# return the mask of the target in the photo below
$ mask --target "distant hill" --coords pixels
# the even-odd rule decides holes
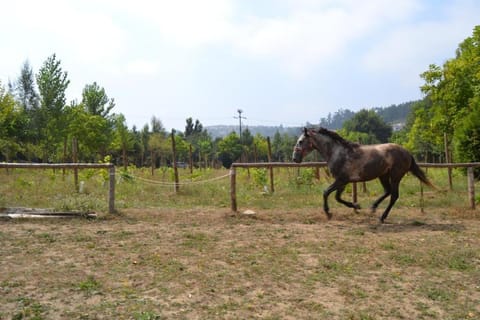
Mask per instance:
[[[277,131],[282,135],[286,133],[290,135],[299,135],[301,128],[299,127],[285,127],[281,125],[279,126],[245,126],[245,129],[249,128],[248,129],[254,137],[258,133],[265,137],[273,137]],[[212,126],[206,126],[205,128],[210,134],[214,139],[218,137],[223,137],[229,134],[234,131],[238,133],[239,127],[234,125],[216,125]]]
[[[388,107],[381,107],[373,108],[374,111],[386,122],[397,128],[402,126],[405,122],[407,117],[411,110],[413,105],[419,101],[411,101],[396,105],[392,105]],[[327,117],[320,119],[320,126],[330,129],[335,130],[342,128],[344,122],[352,118],[356,113],[352,111],[347,109],[341,109],[333,114],[329,113]]]
[[[373,108],[374,111],[386,122],[390,124],[397,130],[403,127],[407,117],[411,110],[413,105],[419,101],[411,101],[396,105],[392,105],[388,107],[383,107]],[[342,128],[344,122],[352,118],[355,114],[355,112],[348,109],[341,109],[333,114],[329,113],[327,117],[319,119],[319,123],[306,124],[309,126],[321,126],[333,130],[337,130]],[[281,134],[286,134],[297,136],[301,131],[301,127],[268,126],[246,126],[250,131],[252,135],[256,135],[258,133],[265,137],[273,137],[277,131]],[[216,125],[214,126],[206,126],[205,128],[211,135],[214,139],[218,137],[223,137],[234,131],[238,133],[238,126],[232,125]]]

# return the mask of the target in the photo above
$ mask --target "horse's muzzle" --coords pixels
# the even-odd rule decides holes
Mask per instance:
[[[303,158],[302,150],[300,149],[295,148],[292,156],[292,160],[296,163],[301,163]]]

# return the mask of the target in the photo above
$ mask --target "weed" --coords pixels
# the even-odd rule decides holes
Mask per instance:
[[[101,288],[101,284],[96,280],[94,276],[89,276],[87,279],[78,283],[77,288],[85,294],[85,295],[90,296],[98,293]]]
[[[149,311],[145,311],[143,312],[137,313],[134,315],[134,319],[137,320],[158,320],[163,319],[165,318],[161,316],[154,312]]]
[[[47,311],[47,307],[32,299],[27,297],[20,297],[17,299],[18,305],[18,309],[21,309],[15,313],[12,318],[16,320],[27,319],[37,320],[48,319],[44,317]]]

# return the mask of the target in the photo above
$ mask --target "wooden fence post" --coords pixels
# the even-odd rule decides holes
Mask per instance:
[[[115,198],[115,165],[114,167],[113,163],[109,169],[109,191],[108,208],[109,206],[108,212],[111,214],[115,212],[115,204],[114,206]]]
[[[179,181],[178,170],[176,160],[176,152],[175,135],[175,131],[176,130],[172,129],[171,137],[172,145],[172,152],[174,175],[174,189],[175,193],[177,193],[179,189]]]
[[[447,134],[445,131],[444,135],[444,139],[445,157],[445,161],[447,164],[451,163],[451,156],[449,151]],[[449,188],[451,190],[453,190],[452,171],[452,169],[449,165],[447,169],[448,174]]]
[[[475,184],[474,177],[474,172],[473,167],[469,167],[467,168],[468,190],[468,195],[471,209],[475,209],[476,206],[475,201],[475,191],[474,182]]]
[[[72,151],[73,163],[78,163],[78,141],[76,137],[74,137],[72,141]],[[74,167],[73,172],[74,170],[74,180],[75,188],[76,192],[79,192],[78,172],[78,167]]]
[[[193,174],[193,159],[192,144],[190,144],[189,147],[189,164],[190,174]]]
[[[231,204],[231,208],[232,212],[237,212],[236,190],[236,168],[232,165],[230,169],[230,188]]]
[[[271,193],[274,193],[274,178],[273,167],[270,166],[269,168],[270,178],[270,189]],[[268,155],[268,162],[272,162],[272,155],[271,146],[270,137],[267,137]]]

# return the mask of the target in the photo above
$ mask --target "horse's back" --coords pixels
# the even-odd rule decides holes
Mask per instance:
[[[399,145],[392,143],[384,143],[386,144],[366,145],[359,146],[355,153],[356,155],[350,164],[348,170],[350,170],[352,175],[352,180],[370,180],[389,173],[395,175],[403,176],[409,169],[411,164],[411,155],[406,149]],[[356,175],[352,173],[356,171]]]

